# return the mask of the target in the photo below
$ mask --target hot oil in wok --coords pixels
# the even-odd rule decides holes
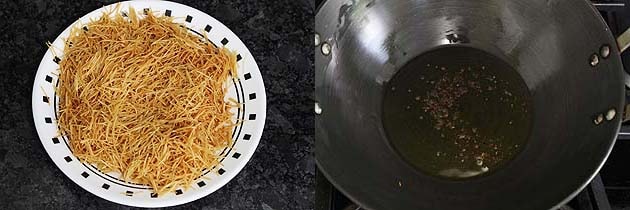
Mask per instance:
[[[458,179],[477,176],[499,169],[512,159],[525,146],[531,127],[531,113],[530,94],[524,82],[518,74],[510,65],[490,54],[470,47],[457,46],[436,49],[419,56],[403,67],[388,83],[385,92],[383,106],[384,126],[391,144],[406,161],[422,171],[435,176]]]

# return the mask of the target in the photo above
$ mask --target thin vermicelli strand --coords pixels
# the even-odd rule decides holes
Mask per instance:
[[[231,120],[230,107],[240,106],[232,100],[225,100],[230,73],[236,74],[236,55],[225,48],[218,48],[189,33],[185,27],[173,22],[172,18],[155,16],[150,12],[142,19],[131,8],[126,18],[112,11],[89,23],[84,27],[74,27],[66,41],[60,66],[58,94],[60,98],[59,124],[63,132],[70,137],[70,143],[73,153],[81,160],[95,165],[104,172],[120,172],[124,180],[150,185],[158,195],[180,188],[188,188],[203,171],[219,164],[219,153],[231,143],[231,132],[236,123]]]

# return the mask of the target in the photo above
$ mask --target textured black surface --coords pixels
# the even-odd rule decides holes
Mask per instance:
[[[312,38],[314,1],[308,0],[250,1],[240,0],[178,1],[210,14],[233,30],[249,48],[257,61],[264,78],[268,101],[267,118],[262,140],[252,159],[234,179],[218,191],[197,201],[175,207],[181,209],[312,209],[313,205],[315,164],[312,158],[313,144],[313,127],[312,104],[313,72]],[[0,209],[124,209],[129,208],[102,199],[84,190],[67,178],[52,162],[42,147],[35,130],[31,110],[31,94],[34,76],[42,56],[46,50],[45,42],[54,40],[59,33],[79,17],[112,1],[90,2],[86,1],[68,2],[42,0],[32,1],[2,1],[0,9],[0,95]]]

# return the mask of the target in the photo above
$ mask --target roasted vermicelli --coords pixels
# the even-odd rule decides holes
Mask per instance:
[[[188,188],[195,179],[199,177],[204,169],[209,169],[218,164],[219,153],[231,143],[231,134],[236,122],[232,121],[230,109],[238,104],[226,100],[227,82],[236,71],[236,55],[225,48],[218,48],[198,36],[193,35],[184,27],[174,22],[171,17],[156,16],[149,12],[141,17],[132,8],[124,16],[117,10],[108,12],[84,26],[75,26],[66,41],[59,69],[59,85],[56,90],[60,98],[58,123],[64,135],[68,135],[73,154],[82,161],[93,164],[104,172],[119,172],[125,181],[149,185],[160,195],[181,188]]]

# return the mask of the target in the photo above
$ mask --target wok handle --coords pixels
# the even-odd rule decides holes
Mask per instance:
[[[619,48],[619,53],[621,54],[630,47],[630,28],[627,29],[627,30],[620,35],[618,36],[616,41]],[[626,84],[626,87],[630,88],[630,72],[627,71],[627,69],[624,69],[624,73],[626,74],[623,74],[624,83]]]
[[[622,53],[630,47],[630,28],[629,28],[618,37],[617,38],[617,43],[619,47],[620,53]]]
[[[620,55],[622,53],[629,48],[630,48],[630,28],[629,28],[619,36],[617,38],[617,43],[620,51]],[[627,93],[626,96],[626,103],[624,108],[624,112],[622,116],[622,121],[625,122],[630,120],[630,103],[628,103],[630,99]],[[624,81],[626,85],[626,86],[630,88],[630,75],[624,69]]]

